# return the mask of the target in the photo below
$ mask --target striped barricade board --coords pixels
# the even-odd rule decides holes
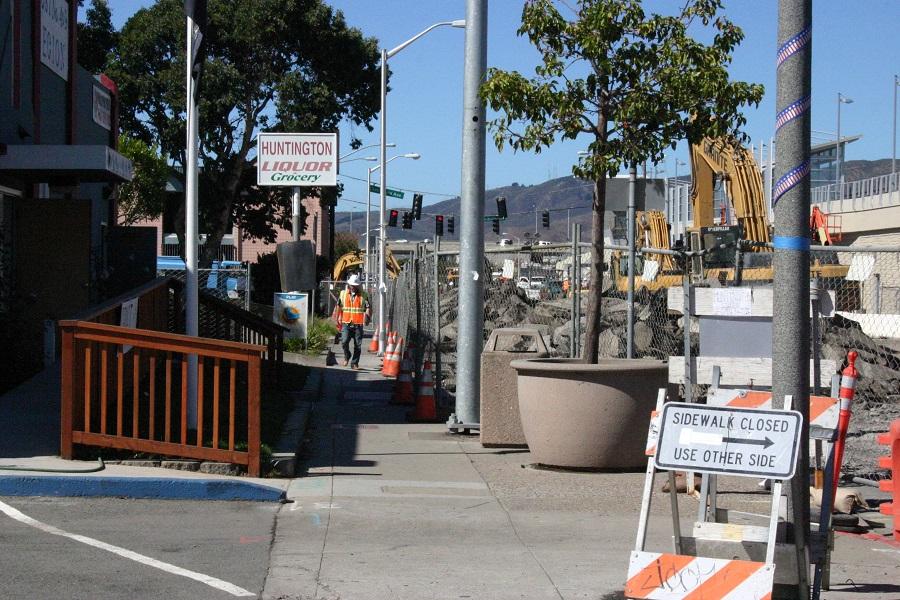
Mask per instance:
[[[639,551],[635,550],[631,554],[624,596],[629,599],[680,600],[770,600],[774,581],[775,565],[758,562],[712,558]]]
[[[810,396],[809,415],[809,424],[812,437],[831,439],[837,429],[840,408],[838,399],[826,396]],[[707,404],[712,406],[772,409],[772,393],[765,391],[717,388],[711,391],[707,398]]]

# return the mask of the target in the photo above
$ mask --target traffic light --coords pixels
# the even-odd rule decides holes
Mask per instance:
[[[404,212],[402,219],[402,229],[412,229],[412,214],[409,212]]]
[[[391,227],[396,227],[397,225],[399,211],[395,209],[390,209],[389,214],[389,218],[388,225]]]
[[[544,228],[549,228],[550,226],[550,212],[549,210],[545,210],[542,214],[542,223]]]
[[[447,230],[449,235],[453,235],[455,230],[455,219],[453,216],[449,216],[447,220]]]
[[[499,218],[494,218],[492,221],[492,229],[494,233],[499,235],[500,231],[500,222]]]
[[[414,194],[413,197],[412,215],[414,220],[420,220],[421,217],[423,198],[422,194]]]
[[[444,230],[444,219],[443,215],[435,215],[435,236],[443,236]]]
[[[506,200],[505,196],[500,196],[496,198],[497,208],[498,219],[506,219],[508,215],[507,211]]]

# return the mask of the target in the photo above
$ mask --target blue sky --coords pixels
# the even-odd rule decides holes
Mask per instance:
[[[818,0],[813,3],[813,82],[812,123],[814,144],[835,139],[838,91],[855,100],[841,109],[841,135],[861,134],[864,138],[848,147],[848,160],[890,158],[893,110],[893,74],[900,74],[900,39],[896,29],[900,19],[900,3],[896,0]],[[418,160],[398,159],[390,164],[388,186],[424,192],[426,204],[458,195],[460,187],[462,81],[464,30],[445,27],[435,30],[391,58],[392,90],[388,99],[388,138],[398,146],[387,154],[417,152],[423,156]],[[767,93],[759,108],[747,110],[747,131],[756,146],[774,136],[775,58],[777,35],[777,0],[725,0],[725,14],[745,30],[745,41],[735,54],[731,68],[732,78],[764,84]],[[329,4],[343,11],[349,24],[376,38],[386,47],[393,48],[435,22],[465,18],[465,0],[332,0]],[[497,151],[488,135],[486,181],[488,188],[518,183],[533,184],[569,174],[578,153],[588,142],[560,143],[538,155]],[[525,39],[516,36],[522,3],[516,0],[489,0],[488,27],[488,65],[531,75],[538,56]],[[345,193],[338,210],[360,210],[358,201],[365,201],[366,170],[375,163],[356,161],[342,164]],[[118,27],[139,8],[152,3],[144,0],[110,0],[114,22]],[[340,132],[343,142],[356,135],[366,144],[378,143],[378,122],[372,132],[347,126]],[[675,175],[675,158],[688,162],[687,148],[683,143],[667,159],[662,176]],[[669,12],[681,5],[681,0],[647,0],[648,9]],[[354,156],[377,156],[377,147]],[[688,167],[679,165],[679,174],[686,174]],[[408,197],[397,205],[410,204]]]

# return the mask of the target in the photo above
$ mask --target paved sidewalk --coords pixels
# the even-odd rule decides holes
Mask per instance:
[[[443,425],[406,423],[405,408],[388,405],[391,383],[380,377],[374,355],[364,354],[361,372],[339,367],[326,369],[322,398],[314,405],[306,474],[293,481],[287,492],[292,502],[280,508],[264,598],[343,600],[449,598],[498,599],[620,599],[637,523],[644,474],[573,473],[531,469],[528,451],[481,448],[478,439],[447,435]],[[900,547],[852,536],[838,536],[832,576],[833,591],[822,594],[824,599],[865,598],[900,598]],[[667,496],[655,494],[648,541],[650,550],[671,551]],[[758,492],[742,495],[742,507],[763,513],[769,509],[764,496]],[[685,515],[696,514],[696,501],[680,500]]]

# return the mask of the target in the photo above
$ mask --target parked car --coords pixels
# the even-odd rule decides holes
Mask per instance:
[[[512,240],[505,238],[501,238],[497,243],[498,245],[503,246],[509,246],[513,244]]]

